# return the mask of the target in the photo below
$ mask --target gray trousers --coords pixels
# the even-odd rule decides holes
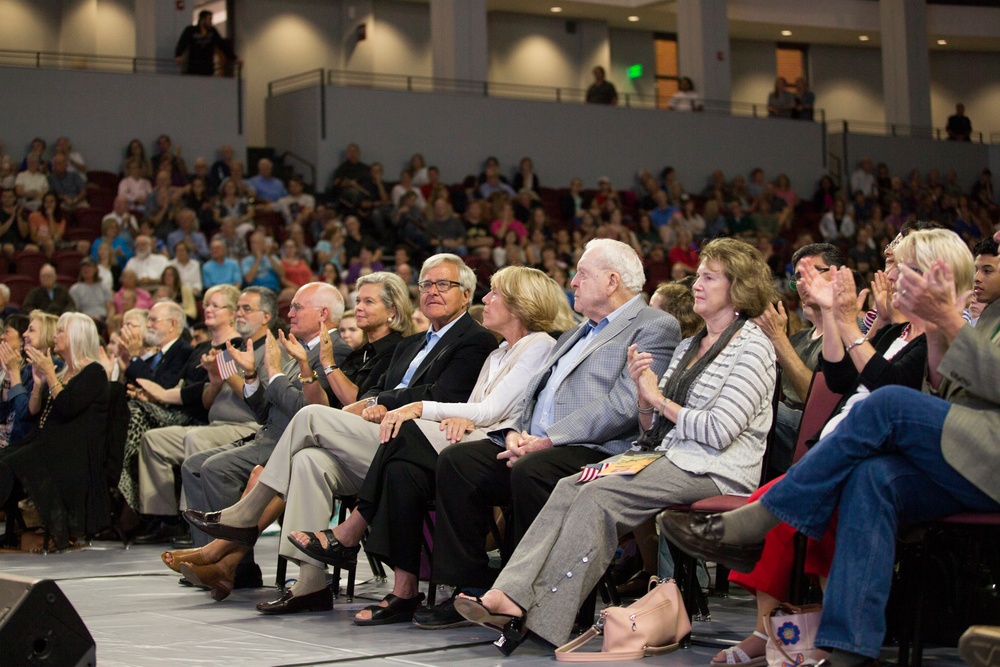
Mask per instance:
[[[178,511],[178,499],[175,492],[175,471],[188,457],[201,452],[213,449],[253,434],[259,427],[255,422],[245,423],[218,423],[205,426],[170,426],[149,430],[142,437],[139,452],[139,484],[141,512],[145,514],[162,515],[176,515]]]
[[[717,485],[707,475],[695,475],[679,469],[665,457],[661,457],[634,476],[608,476],[581,484],[576,482],[577,474],[559,481],[545,506],[528,530],[494,585],[525,610],[527,627],[547,641],[560,646],[567,641],[580,606],[603,575],[614,555],[620,535],[649,519],[668,506],[689,503],[719,494]]]
[[[236,503],[240,498],[254,466],[266,464],[274,447],[274,442],[260,441],[259,436],[248,443],[240,445],[232,443],[188,457],[181,466],[183,492],[189,508],[205,511],[221,510]],[[207,544],[213,539],[198,530],[192,529],[194,544],[199,547]]]
[[[321,531],[329,526],[335,497],[357,494],[378,447],[378,425],[337,409],[314,405],[301,409],[286,427],[258,481],[273,489],[285,498],[286,506],[278,553],[295,561],[325,567],[322,563],[308,557],[288,542],[287,535],[293,531]]]

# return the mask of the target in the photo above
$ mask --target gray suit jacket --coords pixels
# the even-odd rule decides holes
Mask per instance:
[[[254,393],[245,398],[248,404],[254,412],[258,422],[264,425],[255,433],[254,444],[272,449],[297,411],[306,405],[305,399],[298,376],[299,372],[297,361],[290,359],[282,368],[285,375],[276,377],[266,386],[261,382]],[[318,380],[331,401],[335,399],[319,360],[320,345],[318,344],[308,351],[307,356],[310,366],[318,373]]]
[[[945,421],[941,445],[944,459],[969,481],[996,501],[1000,502],[1000,477],[996,472],[1000,464],[1000,369],[1000,348],[989,339],[1000,325],[1000,301],[991,304],[983,312],[975,328],[965,325],[942,359],[938,369],[945,379],[938,391],[952,404]]]
[[[675,317],[647,306],[641,298],[629,302],[623,311],[596,336],[574,362],[572,369],[556,391],[554,406],[554,420],[546,433],[555,446],[571,444],[597,449],[611,455],[624,451],[640,435],[637,414],[637,390],[627,371],[627,349],[633,343],[638,344],[638,351],[651,353],[655,359],[651,369],[658,378],[664,373],[680,340],[680,329]],[[525,395],[512,417],[516,430],[528,430],[539,392],[551,369],[582,335],[585,325],[579,325],[560,337],[542,368],[529,381]]]

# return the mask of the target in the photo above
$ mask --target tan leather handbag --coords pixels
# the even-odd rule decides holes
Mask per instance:
[[[610,607],[602,610],[596,624],[580,636],[555,650],[555,656],[558,661],[571,662],[596,662],[630,660],[669,653],[679,648],[680,642],[691,630],[691,624],[680,592],[674,580],[658,580],[655,576],[650,578],[648,593],[628,607]],[[573,653],[578,649],[602,633],[605,638],[601,652]]]

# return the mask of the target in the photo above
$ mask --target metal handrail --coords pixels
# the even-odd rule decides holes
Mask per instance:
[[[311,177],[310,184],[310,188],[315,191],[317,179],[317,172],[315,164],[307,160],[293,151],[284,151],[279,157],[279,158],[283,164],[288,157],[302,164],[309,170]]]
[[[586,98],[586,89],[569,87],[552,87],[513,83],[357,71],[333,70],[311,70],[271,81],[268,85],[268,97],[324,84],[417,92],[431,92],[564,103],[584,103]],[[746,117],[763,118],[767,116],[766,104],[762,104],[727,100],[703,100],[701,112]],[[658,95],[628,92],[619,94],[619,107],[658,109]],[[825,110],[815,109],[815,122],[825,122]]]
[[[180,65],[172,59],[159,59],[155,58],[73,53],[0,49],[0,66],[105,71],[135,73],[180,73]]]
[[[885,123],[869,121],[842,119],[831,121],[831,133],[843,132],[845,135],[850,133],[897,137],[924,138],[938,140],[947,140],[947,129],[938,127]],[[971,136],[974,143],[984,144],[989,143],[997,143],[1000,138],[1000,133],[991,133],[988,143],[983,132],[974,132]]]

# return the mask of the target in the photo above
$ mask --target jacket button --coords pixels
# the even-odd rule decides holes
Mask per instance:
[[[557,592],[557,587],[552,587],[551,590],[552,594],[553,593]]]
[[[585,563],[589,562],[588,556],[587,558],[586,556],[582,558],[582,562]]]
[[[574,574],[570,571],[571,572],[567,572],[566,576],[568,577],[566,578],[571,578],[573,575]]]

